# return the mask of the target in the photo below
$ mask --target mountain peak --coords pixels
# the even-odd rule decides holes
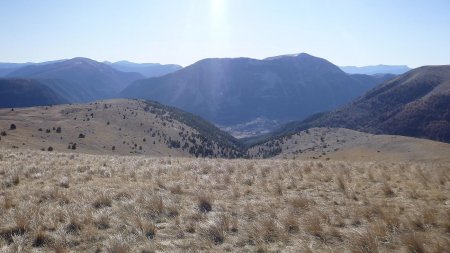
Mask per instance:
[[[316,57],[306,53],[298,53],[296,54],[288,54],[276,56],[270,57],[263,59],[264,60],[270,61],[271,60],[276,60],[286,58],[318,58]]]
[[[97,65],[100,65],[101,63],[91,59],[83,57],[76,57],[71,59],[70,59],[64,62],[68,63],[83,64]]]

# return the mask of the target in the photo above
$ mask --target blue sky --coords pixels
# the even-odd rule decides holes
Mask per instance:
[[[178,63],[185,66],[203,58],[218,57],[243,57],[262,58],[278,55],[304,52],[327,59],[339,65],[407,64],[412,67],[436,64],[450,64],[450,1],[445,0],[273,0],[77,0],[1,0],[0,5],[0,62],[13,62],[42,61],[82,56],[101,61],[106,60],[112,61],[127,60],[138,62]]]

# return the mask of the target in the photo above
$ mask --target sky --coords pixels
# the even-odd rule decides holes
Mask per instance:
[[[343,66],[350,65],[358,66],[382,64],[417,66],[427,65],[450,64],[450,0],[253,0],[45,0],[0,0],[0,62],[38,62],[83,56],[99,61],[112,61],[127,60],[135,62],[154,62],[166,64],[173,63],[186,66],[204,58],[227,57],[248,57],[260,59],[272,56],[305,52],[328,60],[337,65]]]

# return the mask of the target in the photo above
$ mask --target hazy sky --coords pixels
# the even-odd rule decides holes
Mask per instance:
[[[263,58],[276,55],[304,52],[327,59],[339,65],[404,64],[414,67],[432,64],[450,64],[450,0],[313,0],[309,1],[295,0],[82,0],[0,0],[0,62],[42,61],[82,56],[101,61],[105,60],[116,61],[125,59],[137,62],[177,63],[185,66],[203,58],[218,57],[240,57]]]

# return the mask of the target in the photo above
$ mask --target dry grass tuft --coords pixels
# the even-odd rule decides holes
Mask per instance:
[[[382,190],[385,196],[387,197],[391,197],[395,196],[395,194],[393,190],[387,182],[386,181],[383,185]]]
[[[1,238],[7,242],[9,244],[13,243],[13,237],[16,236],[20,236],[25,234],[26,230],[22,228],[15,226],[17,227],[9,227],[0,229],[0,238]]]
[[[376,236],[373,232],[368,230],[361,233],[355,234],[352,235],[353,241],[351,245],[351,251],[355,253],[377,253],[379,252],[379,248]]]
[[[301,195],[299,196],[294,197],[290,199],[289,198],[289,203],[293,209],[297,212],[307,209],[313,204],[311,200]]]
[[[271,243],[276,241],[280,239],[282,235],[281,236],[281,232],[273,218],[265,217],[267,218],[262,217],[260,221],[260,232],[263,240],[267,243]]]
[[[420,253],[424,253],[427,252],[424,246],[424,242],[425,240],[423,236],[421,234],[417,233],[410,233],[403,235],[401,239],[403,243],[406,247],[408,250],[408,252]]]
[[[169,188],[169,189],[172,194],[183,194],[183,191],[180,185],[176,185]]]
[[[345,193],[347,189],[345,180],[343,175],[341,174],[339,174],[336,178],[336,182],[338,187],[341,191]]]
[[[204,238],[208,240],[209,240],[216,245],[222,244],[224,242],[225,238],[225,234],[226,228],[225,228],[223,223],[218,220],[219,221],[211,221],[206,224],[205,224],[199,228],[199,234]]]
[[[122,242],[114,242],[108,247],[107,248],[107,252],[110,253],[126,253],[130,252],[130,245],[127,244]]]
[[[323,238],[324,232],[321,222],[321,219],[320,214],[316,213],[311,213],[308,217],[305,222],[305,230],[310,234],[319,238]]]
[[[44,231],[40,230],[34,235],[34,238],[32,244],[33,247],[43,247],[52,244],[53,239],[49,237]]]
[[[102,193],[94,200],[93,205],[94,208],[98,209],[106,207],[111,207],[112,205],[112,200],[110,196],[105,193]]]
[[[295,233],[299,232],[300,228],[300,226],[298,218],[293,214],[289,214],[283,218],[282,221],[284,227],[287,233]]]

